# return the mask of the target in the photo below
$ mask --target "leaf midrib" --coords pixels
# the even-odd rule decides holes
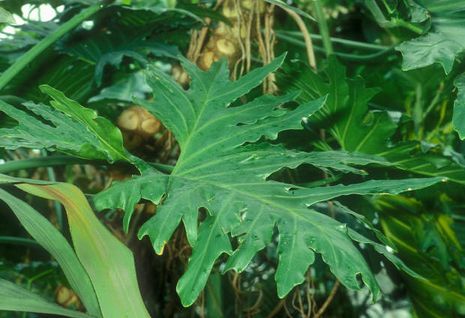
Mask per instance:
[[[187,176],[171,175],[170,178],[179,178],[187,180],[193,182],[198,182],[210,185],[230,192],[239,194],[250,198],[258,201],[265,205],[272,207],[277,210],[281,209],[289,212],[293,216],[300,219],[304,220],[306,223],[310,221],[304,217],[300,214],[285,205],[278,204],[274,201],[265,199],[260,196],[254,195],[250,192],[245,192],[238,189],[229,187],[227,184],[223,184],[209,181],[203,179],[199,179]],[[253,183],[244,183],[244,185],[251,185],[255,184],[260,185],[267,183],[266,180],[265,182]],[[283,218],[280,216],[275,212],[270,212],[278,216],[279,220]],[[305,206],[302,206],[302,209],[306,209],[310,212],[313,212]],[[317,223],[311,223],[316,226],[319,227]],[[285,190],[284,186],[288,184],[282,184]],[[291,197],[287,197],[288,199]]]
[[[181,153],[176,165],[172,171],[172,175],[175,175],[178,170],[182,167],[185,156],[186,158],[186,153],[189,154],[188,150],[193,137],[197,133],[196,129],[200,122],[200,120],[210,102],[211,102],[210,97],[211,90],[213,85],[210,85],[206,91],[205,98],[201,106],[198,114],[196,118],[193,126],[190,132],[188,130],[188,135],[183,145],[179,145],[181,146]],[[211,82],[214,83],[219,73],[218,71]],[[202,85],[205,89],[204,81],[199,80],[198,82],[202,83]],[[185,91],[184,95],[189,99]]]

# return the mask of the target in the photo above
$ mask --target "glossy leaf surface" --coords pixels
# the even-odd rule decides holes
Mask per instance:
[[[304,188],[289,184],[267,180],[271,174],[285,167],[294,168],[304,163],[309,163],[317,167],[353,172],[357,170],[344,163],[344,155],[348,163],[362,165],[370,163],[382,164],[383,160],[372,156],[351,157],[344,153],[328,160],[328,154],[295,152],[271,143],[282,131],[303,129],[302,122],[324,106],[325,99],[321,98],[290,108],[281,106],[295,98],[294,94],[276,97],[261,96],[243,105],[236,105],[236,100],[246,94],[282,63],[283,56],[264,67],[253,71],[236,81],[231,83],[225,63],[217,63],[207,72],[203,72],[186,60],[182,63],[192,79],[190,90],[185,91],[169,77],[154,67],[147,72],[148,82],[155,94],[155,102],[140,102],[172,131],[180,145],[181,154],[171,175],[157,174],[145,175],[121,182],[95,197],[98,209],[121,207],[130,215],[135,204],[142,198],[150,200],[159,205],[155,216],[142,226],[138,237],[149,236],[156,252],[160,254],[174,231],[182,220],[193,250],[187,270],[178,283],[177,290],[185,307],[194,302],[204,286],[211,270],[218,258],[225,254],[229,255],[225,269],[243,271],[256,253],[270,244],[274,228],[279,232],[279,263],[275,277],[279,296],[283,297],[296,285],[303,281],[305,272],[315,259],[315,252],[320,253],[334,274],[349,288],[359,289],[359,275],[377,298],[379,291],[376,281],[364,259],[354,244],[344,225],[329,217],[308,208],[312,204],[343,195],[381,193],[395,193],[424,187],[436,183],[440,179],[375,180],[354,184],[315,188]],[[207,209],[208,217],[198,226],[199,209]],[[237,237],[239,246],[234,250],[229,237]]]

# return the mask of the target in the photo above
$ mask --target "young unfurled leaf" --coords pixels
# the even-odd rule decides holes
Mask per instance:
[[[277,282],[279,296],[283,297],[296,285],[302,282],[306,271],[315,259],[315,252],[319,253],[339,280],[349,288],[359,289],[359,276],[377,298],[379,291],[378,285],[365,260],[352,241],[346,226],[327,216],[308,208],[309,205],[343,195],[381,193],[393,193],[425,187],[438,182],[438,178],[402,180],[374,180],[363,183],[316,188],[304,188],[290,184],[266,180],[271,174],[285,167],[294,168],[306,162],[320,168],[351,172],[358,171],[349,165],[362,165],[372,163],[383,164],[383,160],[372,156],[358,158],[335,152],[332,153],[334,160],[328,159],[331,153],[306,153],[289,150],[281,146],[269,144],[283,131],[303,129],[302,122],[324,106],[325,97],[290,108],[281,106],[293,100],[296,95],[261,96],[238,107],[235,102],[259,84],[271,72],[278,68],[284,60],[282,56],[264,67],[256,69],[234,82],[230,81],[226,63],[216,63],[205,73],[186,60],[182,64],[191,77],[191,88],[186,92],[167,75],[152,66],[147,72],[147,79],[154,92],[154,101],[140,102],[172,131],[181,148],[181,154],[171,175],[147,174],[119,183],[94,198],[98,209],[122,207],[129,216],[125,220],[126,227],[135,204],[142,198],[150,200],[158,205],[156,214],[140,228],[139,237],[149,236],[156,252],[160,254],[173,232],[182,220],[193,251],[186,272],[178,282],[177,290],[184,305],[191,305],[202,290],[217,259],[224,254],[230,255],[224,268],[243,271],[255,254],[270,243],[275,227],[279,233],[279,262],[275,278]],[[198,227],[198,212],[201,207],[207,209],[209,215]],[[238,238],[239,246],[234,250],[229,236]]]
[[[148,55],[174,57],[179,53],[176,47],[162,43],[149,37],[150,33],[150,28],[142,32],[134,30],[130,28],[115,28],[110,32],[103,31],[100,33],[90,32],[77,41],[75,39],[61,43],[61,50],[66,53],[81,59],[95,65],[94,80],[98,87],[101,85],[104,74],[105,67],[110,65],[117,68],[120,67],[125,57],[129,58],[144,65],[148,63]]]

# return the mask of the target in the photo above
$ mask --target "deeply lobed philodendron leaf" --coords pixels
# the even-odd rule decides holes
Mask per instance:
[[[148,173],[117,183],[95,197],[96,208],[122,208],[126,211],[125,224],[126,229],[135,204],[142,198],[158,204],[157,213],[140,228],[139,237],[149,236],[156,252],[160,254],[175,229],[182,221],[193,250],[187,270],[178,283],[177,290],[184,305],[192,305],[204,286],[211,270],[218,258],[225,254],[229,255],[224,270],[243,271],[256,253],[271,243],[274,228],[279,232],[279,263],[275,277],[279,296],[283,297],[296,285],[302,282],[306,271],[315,259],[315,253],[319,253],[332,271],[345,286],[355,289],[361,288],[359,277],[377,298],[379,291],[377,283],[362,255],[354,244],[346,226],[327,216],[308,208],[313,204],[343,195],[381,193],[394,193],[421,188],[436,183],[440,179],[374,180],[355,184],[310,188],[306,188],[266,179],[273,173],[285,167],[294,168],[304,163],[323,169],[361,173],[350,165],[387,164],[384,160],[377,157],[336,152],[309,153],[290,150],[268,142],[277,138],[279,133],[286,130],[299,130],[310,115],[322,108],[326,101],[324,97],[293,107],[283,107],[287,103],[293,101],[296,95],[262,96],[239,106],[237,100],[262,82],[265,77],[280,66],[285,57],[281,57],[262,68],[256,69],[234,82],[230,81],[226,62],[216,63],[205,73],[186,60],[182,64],[191,77],[191,88],[186,91],[168,76],[153,66],[146,72],[147,80],[154,93],[154,101],[139,101],[174,134],[181,148],[181,154],[171,174],[167,175],[156,172]],[[207,215],[204,221],[198,226],[199,209],[206,209]],[[237,249],[232,247],[231,236],[238,241]]]

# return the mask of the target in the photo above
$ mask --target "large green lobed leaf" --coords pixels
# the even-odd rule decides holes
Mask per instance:
[[[95,198],[96,208],[123,208],[126,212],[125,226],[127,227],[135,204],[143,198],[158,204],[157,213],[140,228],[139,237],[149,236],[156,252],[161,254],[166,243],[182,221],[193,250],[186,272],[178,282],[177,289],[184,306],[191,305],[204,287],[212,267],[221,256],[228,255],[224,270],[243,271],[256,253],[271,243],[273,230],[277,228],[279,235],[278,251],[279,263],[275,277],[279,296],[283,297],[296,285],[302,282],[306,271],[315,259],[315,253],[319,253],[335,275],[346,287],[360,289],[360,277],[377,299],[379,292],[377,282],[360,252],[354,244],[346,226],[327,216],[308,208],[313,204],[343,195],[381,193],[393,193],[422,188],[438,182],[439,178],[399,180],[373,180],[363,183],[315,188],[304,188],[290,184],[267,180],[271,174],[285,167],[294,168],[306,162],[320,168],[348,172],[357,172],[350,164],[387,164],[377,157],[334,152],[326,153],[308,153],[289,150],[279,145],[270,144],[282,131],[303,129],[302,122],[322,108],[326,100],[324,97],[290,108],[282,106],[296,98],[295,94],[276,97],[262,96],[239,106],[237,100],[259,85],[268,74],[278,68],[284,60],[282,56],[262,68],[256,69],[234,82],[230,81],[226,62],[216,63],[206,73],[184,59],[183,65],[191,78],[191,88],[186,92],[167,75],[152,66],[147,72],[147,80],[154,93],[154,101],[139,101],[174,134],[181,148],[181,154],[171,174],[149,173],[116,184]],[[207,218],[198,226],[199,212],[203,208],[207,210]],[[237,239],[238,247],[234,250],[230,237]]]

